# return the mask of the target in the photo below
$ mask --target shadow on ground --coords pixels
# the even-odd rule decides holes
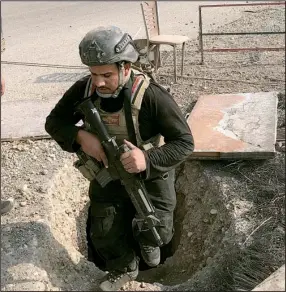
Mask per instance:
[[[2,237],[1,268],[1,291],[10,290],[22,291],[27,289],[37,291],[43,290],[84,291],[94,290],[96,287],[96,279],[103,276],[103,272],[98,269],[87,261],[77,253],[71,253],[55,239],[48,225],[42,221],[36,222],[26,222],[14,224],[1,225]]]

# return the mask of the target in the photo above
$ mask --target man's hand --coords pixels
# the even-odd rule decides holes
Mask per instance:
[[[126,140],[124,140],[124,142],[131,150],[121,155],[120,159],[126,171],[130,173],[138,173],[143,171],[146,170],[146,162],[145,157],[143,151],[138,148],[130,142]]]
[[[100,142],[100,141],[95,135],[84,130],[79,130],[76,140],[81,146],[82,150],[87,154],[90,156],[94,157],[97,161],[102,161],[105,167],[107,168],[108,166],[108,161],[103,148]]]

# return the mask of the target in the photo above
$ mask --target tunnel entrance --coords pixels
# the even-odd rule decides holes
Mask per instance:
[[[223,235],[230,222],[227,211],[220,199],[218,186],[209,182],[203,173],[202,168],[200,163],[191,161],[184,164],[177,170],[176,177],[177,205],[175,211],[174,225],[175,231],[172,241],[161,249],[161,264],[156,268],[150,268],[141,261],[138,281],[151,282],[158,282],[164,285],[175,285],[183,282],[187,280],[199,269],[206,265],[215,254],[222,241]],[[53,216],[54,220],[52,226],[57,229],[58,236],[62,238],[62,243],[67,243],[72,244],[87,260],[86,225],[89,204],[88,193],[88,182],[71,166],[65,168],[60,178],[55,184],[54,199],[59,198],[59,202],[54,202],[54,205],[60,205],[65,207],[65,211],[61,208],[58,209],[58,215]]]
[[[177,170],[176,179],[177,205],[175,211],[175,216],[174,223],[175,231],[174,236],[171,242],[164,251],[164,256],[160,265],[155,269],[150,269],[141,272],[137,280],[147,282],[156,282],[165,285],[177,285],[189,280],[195,273],[210,264],[221,248],[225,232],[230,228],[231,218],[229,212],[225,206],[220,194],[221,191],[219,183],[213,180],[209,179],[203,171],[203,167],[200,162],[188,161]]]
[[[278,155],[273,160],[253,162],[186,161],[176,172],[176,182],[177,204],[174,222],[175,232],[171,243],[162,248],[162,260],[158,267],[149,269],[141,262],[139,275],[135,282],[131,282],[122,290],[174,290],[178,289],[195,290],[223,290],[252,289],[274,271],[274,266],[279,266],[283,264],[284,237],[283,228],[279,227],[283,222],[281,214],[271,215],[275,220],[265,221],[261,226],[261,218],[257,215],[264,215],[258,211],[267,200],[273,202],[275,208],[283,210],[279,202],[276,191],[277,187],[284,184],[284,173],[281,168],[284,164],[282,156]],[[54,206],[58,206],[53,217],[52,228],[58,240],[64,245],[71,245],[87,259],[86,229],[87,211],[89,206],[88,191],[88,182],[73,168],[72,164],[63,170],[60,178],[55,184],[54,199]],[[278,180],[277,185],[273,185],[273,190],[265,189],[263,185],[249,184],[250,177],[252,181],[257,177],[266,178],[260,175],[261,172],[270,176],[275,176]],[[242,176],[240,170],[245,169]],[[259,233],[255,230],[259,227]],[[146,283],[141,287],[142,282]]]

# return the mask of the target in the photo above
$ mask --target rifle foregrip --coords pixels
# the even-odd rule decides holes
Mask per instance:
[[[120,155],[124,153],[129,152],[131,149],[125,144],[121,144],[123,145],[119,146],[119,153]]]

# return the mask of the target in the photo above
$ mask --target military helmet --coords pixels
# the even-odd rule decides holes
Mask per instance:
[[[120,28],[112,26],[103,27],[102,26],[88,32],[85,36],[81,42],[79,46],[79,53],[83,64],[90,66],[103,65],[107,64],[111,64],[123,61],[129,62],[133,63],[137,61],[139,54],[134,45],[131,37],[129,34],[122,32]]]

